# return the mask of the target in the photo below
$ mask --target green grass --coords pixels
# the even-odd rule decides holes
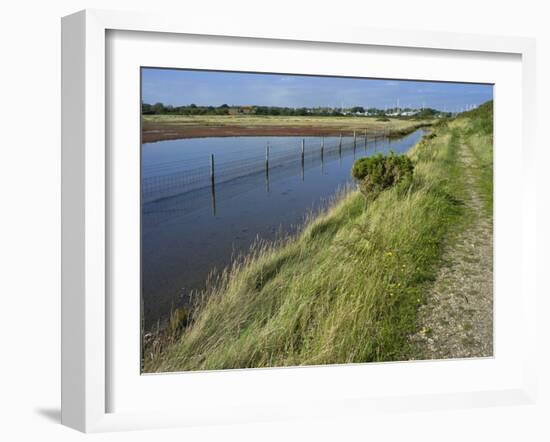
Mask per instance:
[[[462,132],[472,127],[470,118],[464,117],[464,125],[440,124],[434,130],[434,134],[420,142],[410,154],[415,166],[412,180],[384,191],[367,206],[363,195],[353,190],[341,197],[325,212],[311,219],[297,236],[272,244],[258,244],[248,255],[237,260],[209,285],[187,326],[165,339],[165,343],[145,347],[144,372],[308,365],[403,360],[416,356],[408,337],[417,330],[417,309],[424,301],[425,288],[436,276],[444,246],[465,224],[467,216],[464,207],[465,185],[457,155]],[[475,131],[469,135],[471,143],[475,141]]]
[[[475,172],[476,183],[481,196],[485,204],[484,205],[487,215],[492,216],[493,206],[493,106],[493,102],[489,101],[478,108],[464,114],[459,120],[463,127],[464,137],[465,142],[470,152],[475,159],[474,165],[471,169]]]

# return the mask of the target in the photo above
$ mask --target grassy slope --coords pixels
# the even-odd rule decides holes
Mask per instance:
[[[342,198],[330,209],[307,224],[299,236],[275,246],[264,245],[226,271],[222,279],[213,285],[190,325],[163,351],[144,351],[145,372],[277,366],[397,360],[409,359],[416,352],[407,337],[417,329],[417,309],[424,301],[425,287],[436,275],[443,246],[453,232],[458,232],[466,218],[461,202],[464,198],[464,184],[457,156],[459,128],[440,126],[435,129],[436,136],[421,142],[411,154],[416,164],[412,187],[386,190],[366,208],[362,194],[352,192]]]

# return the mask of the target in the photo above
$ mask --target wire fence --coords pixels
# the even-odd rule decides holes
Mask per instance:
[[[188,193],[203,194],[205,190],[220,191],[225,184],[261,173],[274,177],[285,169],[296,170],[293,165],[301,169],[302,175],[307,164],[314,160],[322,162],[353,150],[366,149],[387,135],[383,133],[364,133],[360,135],[357,134],[342,136],[326,141],[323,137],[314,145],[309,138],[307,144],[304,139],[297,145],[278,143],[270,143],[254,152],[238,158],[217,160],[213,155],[205,156],[204,160],[179,160],[166,163],[144,166],[142,170],[143,176],[141,182],[142,204],[146,204],[174,198]]]

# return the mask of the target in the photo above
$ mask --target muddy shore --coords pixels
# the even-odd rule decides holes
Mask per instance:
[[[189,138],[216,137],[255,136],[337,136],[341,133],[348,135],[352,134],[354,130],[344,127],[310,126],[244,126],[240,125],[230,126],[199,126],[164,124],[144,122],[142,128],[142,142],[147,143],[159,141]],[[358,131],[358,136],[362,132]]]

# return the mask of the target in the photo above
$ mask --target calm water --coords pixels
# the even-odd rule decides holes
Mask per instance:
[[[354,159],[392,150],[396,153],[403,153],[419,141],[424,132],[419,130],[399,140],[370,142],[365,148],[364,139],[358,139],[354,152],[352,139],[343,139],[343,150],[334,149],[340,140],[333,138],[305,138],[306,151],[302,168],[301,153],[301,137],[231,137],[177,140],[142,144],[142,183],[160,180],[155,190],[158,197],[144,198],[142,205],[142,286],[145,328],[149,329],[168,315],[172,308],[188,304],[190,291],[201,288],[212,269],[223,269],[235,254],[246,252],[257,238],[269,240],[275,239],[279,232],[292,233],[303,221],[308,212],[318,210],[341,188],[352,182],[350,172]],[[215,155],[216,182],[213,193],[210,178],[210,153]],[[265,174],[265,152],[268,142],[270,146],[270,160],[269,175]],[[180,185],[177,177],[185,177],[185,183]],[[325,148],[321,157],[320,145],[324,142]],[[168,185],[173,190],[169,193],[164,193]]]

